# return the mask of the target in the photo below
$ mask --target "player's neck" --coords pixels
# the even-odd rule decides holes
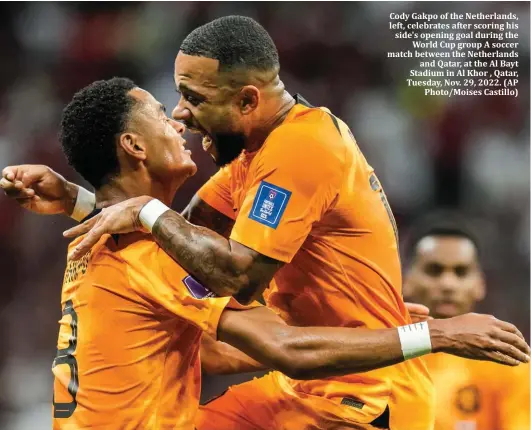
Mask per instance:
[[[111,181],[110,183],[101,187],[95,192],[97,209],[104,208],[132,198],[147,195],[153,197],[170,206],[176,191],[175,187],[170,188],[155,181],[142,181],[132,177],[121,177]]]
[[[258,122],[258,126],[253,128],[246,143],[245,148],[248,152],[253,152],[259,149],[272,131],[282,124],[289,112],[295,104],[295,100],[285,89],[283,83],[279,80],[279,85],[273,89],[271,94],[268,95],[271,101],[266,105],[261,113]]]

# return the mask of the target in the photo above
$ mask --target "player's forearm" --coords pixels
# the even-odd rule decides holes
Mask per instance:
[[[153,226],[152,233],[156,241],[161,247],[168,254],[186,270],[219,296],[230,296],[237,293],[248,284],[248,277],[245,270],[248,265],[245,261],[235,264],[235,259],[232,252],[229,240],[206,228],[193,225],[186,221],[184,217],[173,211],[166,211],[157,220]]]
[[[380,330],[314,327],[310,328],[285,326],[278,326],[275,330],[275,340],[265,342],[258,333],[255,339],[242,340],[225,333],[223,338],[255,359],[268,365],[295,379],[315,379],[363,372],[392,365],[401,362],[404,358],[397,329],[384,329]]]
[[[288,355],[293,356],[293,368],[291,372],[296,379],[311,379],[365,372],[403,362],[404,358],[397,329],[371,330],[367,329],[325,328],[314,328],[310,330],[303,328],[297,328],[301,335],[297,335],[297,340],[290,341],[287,350]]]
[[[266,369],[266,366],[256,361],[239,350],[221,341],[217,341],[204,333],[202,337],[200,357],[202,368],[207,374],[231,374],[253,372]]]
[[[234,220],[226,216],[205,202],[196,194],[192,198],[190,202],[181,214],[187,221],[197,226],[201,226],[206,227],[212,230],[228,240],[234,224]]]

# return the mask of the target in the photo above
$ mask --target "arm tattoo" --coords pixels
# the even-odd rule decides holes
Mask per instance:
[[[194,196],[189,204],[182,213],[183,217],[189,222],[198,226],[203,226],[208,228],[228,239],[234,225],[234,221],[209,205],[197,196]]]
[[[276,271],[282,266],[281,262],[260,254],[248,248],[244,248],[245,252],[240,251],[237,256],[233,251],[231,242],[227,239],[207,228],[191,224],[182,216],[172,211],[166,211],[153,226],[152,234],[156,241],[165,251],[169,255],[186,270],[211,290],[220,296],[235,295],[241,302],[248,302],[264,289],[268,284]],[[225,224],[225,229],[230,228]]]
[[[183,217],[171,211],[166,211],[157,221],[153,227],[152,233],[156,241],[168,254],[188,271],[193,274],[197,273],[200,278],[208,278],[215,272],[215,254],[207,243],[212,240],[222,242],[227,242],[228,247],[228,241],[215,233],[205,228],[194,226],[186,221]],[[193,252],[199,248],[204,248],[201,253]]]

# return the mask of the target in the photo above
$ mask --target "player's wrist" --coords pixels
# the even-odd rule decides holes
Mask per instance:
[[[433,350],[430,333],[430,328],[426,321],[416,323],[398,327],[398,331],[402,352],[405,360],[421,356],[429,353]]]
[[[95,195],[84,188],[72,183],[66,181],[65,187],[66,195],[64,199],[65,211],[69,216],[79,222],[85,218],[94,210],[96,202]]]
[[[70,217],[72,216],[75,207],[76,199],[77,201],[78,191],[79,187],[77,185],[70,182],[65,179],[63,183],[64,191],[63,203],[64,213]]]
[[[163,215],[167,211],[171,209],[159,200],[155,199],[151,199],[145,204],[141,208],[138,214],[138,219],[142,227],[146,230],[151,233],[154,225],[161,215]]]
[[[433,319],[428,321],[427,322],[430,333],[430,338],[432,346],[432,352],[443,352],[447,350],[450,344],[451,340],[445,327],[445,321],[440,319]]]

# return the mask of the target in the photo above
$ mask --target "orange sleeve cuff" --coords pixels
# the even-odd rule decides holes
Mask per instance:
[[[232,206],[223,196],[213,180],[211,179],[204,185],[200,188],[197,194],[202,200],[210,206],[229,218],[234,220],[235,216],[234,211]]]
[[[268,243],[267,239],[261,237],[259,232],[255,235],[248,235],[244,238],[239,235],[237,230],[234,228],[229,238],[263,255],[285,263],[290,263],[298,249],[295,250],[291,249],[282,249],[273,245],[273,246]]]

